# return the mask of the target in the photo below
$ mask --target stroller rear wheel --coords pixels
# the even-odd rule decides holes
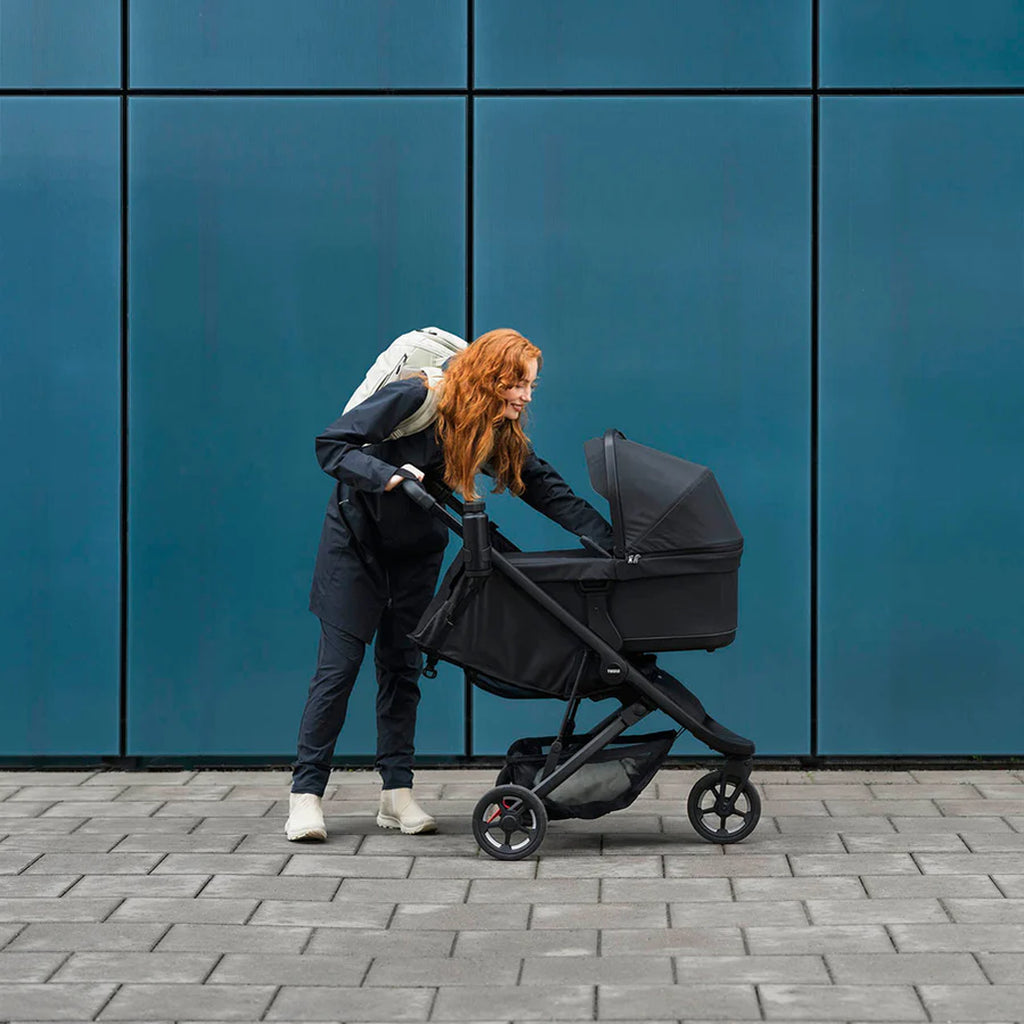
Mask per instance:
[[[539,849],[546,832],[547,815],[541,800],[526,788],[509,784],[498,786],[485,794],[474,808],[472,822],[473,834],[480,848],[491,857],[501,860],[516,860],[524,858]]]
[[[713,771],[702,777],[693,787],[687,800],[687,813],[691,824],[702,838],[717,844],[729,844],[739,842],[752,833],[758,823],[761,812],[760,799],[756,790],[749,780],[741,782],[727,777],[722,771]]]

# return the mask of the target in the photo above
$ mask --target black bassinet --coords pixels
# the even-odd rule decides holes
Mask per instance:
[[[744,542],[711,470],[626,439],[615,430],[586,443],[585,450],[592,484],[609,502],[616,550],[604,554],[592,549],[539,552],[507,552],[507,560],[575,618],[626,658],[630,653],[716,649],[733,642],[737,626],[737,576]],[[413,637],[428,654],[473,670],[496,685],[502,697],[524,688],[531,695],[567,699],[580,672],[583,695],[606,690],[610,684],[589,647],[505,575],[469,576],[463,552],[454,561]]]

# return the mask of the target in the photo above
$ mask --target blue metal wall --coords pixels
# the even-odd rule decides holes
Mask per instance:
[[[514,325],[543,347],[546,359],[531,430],[538,449],[590,496],[579,445],[607,427],[714,467],[746,537],[738,642],[720,653],[665,656],[721,719],[775,755],[1019,754],[1024,698],[1017,684],[1024,648],[1017,596],[1024,587],[1024,129],[1024,13],[1019,2],[784,0],[571,0],[501,4],[477,0],[308,0],[0,0],[0,433],[6,486],[0,508],[0,756],[290,756],[315,651],[316,625],[304,605],[329,480],[316,469],[311,438],[332,419],[380,346],[409,327],[435,323],[460,332]],[[508,703],[476,693],[468,710],[457,673],[425,684],[418,750],[436,756],[499,752],[518,735],[551,730],[560,708],[548,702]],[[495,499],[494,514],[524,547],[574,543],[513,499]],[[374,682],[364,670],[338,756],[372,754]]]

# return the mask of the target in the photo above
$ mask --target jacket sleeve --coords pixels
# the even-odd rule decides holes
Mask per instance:
[[[526,502],[565,529],[579,536],[586,536],[610,552],[614,544],[613,532],[610,525],[593,506],[575,494],[569,486],[554,468],[531,451],[525,462],[522,473],[525,490],[521,496]]]
[[[340,417],[315,439],[315,448],[318,461],[325,472],[355,489],[382,492],[398,468],[364,451],[363,446],[376,444],[385,440],[400,423],[411,415],[422,405],[427,388],[420,380],[405,380],[389,384]]]

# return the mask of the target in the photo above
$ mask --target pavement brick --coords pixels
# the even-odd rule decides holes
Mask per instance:
[[[274,1021],[337,1021],[343,1019],[350,1024],[373,1021],[401,1022],[426,1020],[435,996],[434,988],[361,988],[288,986],[280,989],[264,1019]],[[448,989],[453,993],[460,990]]]
[[[1020,979],[1024,976],[1024,953],[983,953],[978,953],[976,958],[988,979],[993,983],[999,985],[1018,984]],[[950,983],[958,981],[953,977],[946,977],[941,979],[942,983]]]
[[[45,951],[143,951],[152,949],[166,930],[166,925],[143,923],[84,923],[63,922],[59,923],[30,923],[6,948],[12,951],[40,950]]]
[[[871,898],[898,898],[951,897],[958,896],[999,898],[1002,894],[989,876],[981,874],[964,875],[910,875],[862,876],[863,885]]]
[[[942,817],[934,818],[893,816],[889,819],[896,831],[903,833],[925,833],[932,834],[940,832],[960,833],[965,832],[994,832],[1009,833],[1013,831],[1010,826],[1003,818],[995,816],[985,817]]]
[[[114,834],[60,834],[40,833],[12,835],[7,837],[0,846],[0,852],[94,853],[106,853],[111,851],[123,838]]]
[[[461,903],[465,901],[471,884],[468,880],[456,879],[389,879],[385,882],[371,878],[345,878],[341,883],[334,897],[335,901],[396,904],[401,903]],[[497,898],[492,902],[505,902],[504,898]]]
[[[60,805],[56,802],[50,801],[30,801],[21,802],[8,799],[0,807],[0,830],[7,831],[9,827],[8,823],[22,819],[35,819],[51,808]]]
[[[195,896],[208,880],[209,875],[116,875],[97,874],[84,876],[67,891],[66,896],[70,899],[90,897],[115,896],[123,898],[136,897],[163,898],[185,898]]]
[[[934,1020],[954,1020],[960,1022],[989,1022],[1000,1020],[1020,1020],[1022,1007],[1024,1007],[1024,984],[991,986],[986,988],[962,987],[947,985],[920,985],[921,998]]]
[[[1012,816],[1024,814],[1024,787],[1020,787],[1020,795],[1014,799],[998,799],[940,800],[936,801],[941,812],[948,816]]]
[[[516,985],[520,971],[520,960],[514,957],[504,958],[437,957],[407,958],[375,958],[364,983],[369,986],[399,987],[404,985],[415,987],[480,985],[483,978],[493,985]],[[578,984],[570,977],[562,977],[555,980],[564,984]],[[558,962],[568,965],[574,961],[563,957]]]
[[[116,844],[115,853],[145,853],[149,852],[174,853],[208,853],[225,854],[233,852],[243,839],[243,834],[170,834],[158,833],[152,834],[137,833],[124,836]],[[102,839],[102,835],[97,835],[95,839]]]
[[[50,803],[65,801],[108,802],[119,796],[124,790],[123,786],[91,787],[87,790],[77,786],[37,785],[26,786],[16,791],[10,798],[10,802],[27,801],[36,801]]]
[[[360,855],[372,855],[387,858],[415,857],[419,858],[476,856],[477,846],[469,834],[447,834],[440,831],[432,835],[416,836],[406,836],[393,832],[366,835],[359,849]],[[443,818],[439,818],[439,830],[445,827]],[[374,824],[374,834],[382,831]]]
[[[222,957],[208,980],[208,984],[230,984],[234,985],[261,984],[304,986],[324,985],[328,986],[357,987],[362,983],[372,961],[369,956],[346,956],[306,954],[255,954],[229,953]]]
[[[950,898],[943,901],[953,922],[962,923],[1024,923],[1024,899],[978,899]]]
[[[893,899],[807,900],[806,904],[812,923],[816,925],[828,925],[908,923],[946,923],[949,919],[941,904],[935,898],[891,898]]]
[[[1024,952],[1024,924],[949,924],[891,924],[889,929],[897,949],[901,952]]]
[[[95,772],[81,782],[82,786],[107,786],[118,785],[129,786],[139,783],[139,779],[145,779],[145,785],[167,787],[183,786],[194,780],[202,778],[203,774],[193,770],[169,770],[151,769],[144,771],[111,769]]]
[[[745,952],[742,933],[738,927],[690,927],[653,930],[608,929],[601,932],[601,951],[603,956],[617,955],[670,954],[740,954]]]
[[[1007,898],[1024,898],[1024,875],[1013,875],[997,874],[991,877],[993,881]],[[0,886],[2,886],[2,880],[0,880]]]
[[[213,875],[220,873],[268,875],[277,875],[288,861],[288,856],[285,852],[279,855],[267,854],[228,854],[170,853],[153,870],[153,874],[198,874],[202,873]]]
[[[671,985],[674,981],[672,959],[668,955],[658,956],[623,955],[595,957],[526,957],[523,962],[520,984],[544,986],[555,984],[584,985],[610,984],[615,985],[641,984],[650,985]]]
[[[393,911],[393,904],[379,903],[361,903],[346,901],[323,902],[267,900],[260,904],[250,922],[253,926],[276,925],[303,925],[315,927],[350,928],[362,929],[386,927]]]
[[[964,853],[969,851],[962,837],[955,833],[942,833],[933,834],[921,833],[904,833],[869,835],[856,835],[844,836],[846,847],[850,854],[939,852]]]
[[[0,875],[11,874],[19,874],[43,855],[35,851],[21,852],[8,852],[0,851]]]
[[[868,800],[826,800],[825,803],[829,813],[838,818],[850,816],[893,816],[897,815],[907,817],[938,817],[942,813],[934,801],[922,799],[914,800],[902,800],[873,798]]]
[[[115,898],[83,899],[75,900],[40,897],[0,899],[0,922],[98,922],[106,919],[118,905],[119,901]]]
[[[409,874],[409,878],[445,878],[464,879],[487,878],[534,878],[537,868],[538,862],[534,860],[503,862],[482,855],[478,857],[417,857],[413,863]]]
[[[196,923],[241,924],[249,919],[258,905],[257,899],[212,899],[131,897],[126,899],[108,919],[113,922],[122,921],[159,922],[167,924],[174,923]]]
[[[512,1010],[517,1020],[565,1021],[593,1019],[594,997],[593,985],[549,985],[541,989],[526,987],[481,985],[440,988],[431,1015],[431,1020],[444,1021],[478,1021],[494,1017],[495,1009]]]
[[[923,874],[1012,874],[1021,870],[1022,860],[1018,854],[1010,853],[944,854],[932,854],[925,853],[916,858]]]
[[[702,984],[669,986],[613,985],[598,986],[598,1020],[644,1019],[653,1017],[672,1018],[699,1018],[736,1022],[746,1020],[761,1020],[761,1014],[753,985]]]
[[[124,1021],[159,1020],[171,1007],[176,1020],[237,1020],[252,1021],[259,1020],[277,991],[272,985],[241,986],[237,985],[143,984],[129,984],[121,986],[97,1019],[101,1021]]]
[[[262,926],[200,924],[186,924],[172,925],[156,948],[158,952],[265,952],[300,953],[307,943],[312,930],[310,927]],[[150,927],[138,925],[133,927]]]
[[[14,787],[34,785],[57,785],[78,786],[89,781],[97,773],[91,770],[77,771],[11,770],[13,771],[0,771],[0,785]]]
[[[718,902],[730,900],[732,895],[729,879],[724,878],[604,878],[599,881],[601,901],[606,903],[655,902]]]
[[[415,904],[398,905],[389,927],[393,930],[413,929],[418,930],[520,930],[527,928],[530,906],[511,904]]]
[[[829,954],[827,960],[831,974],[836,984],[849,985],[949,983],[973,985],[987,983],[987,979],[973,956],[968,953],[900,953],[890,952],[875,954]]]
[[[799,836],[763,833],[759,824],[757,830],[750,840],[722,848],[724,855],[728,857],[759,855],[774,853],[788,854],[797,851],[804,853],[846,853],[846,848],[838,831],[816,834],[803,834]]]
[[[52,980],[59,982],[174,983],[203,983],[218,960],[218,955],[211,953],[143,953],[122,951],[115,953],[74,953],[61,967]]]
[[[382,857],[327,854],[291,856],[281,874],[285,876],[326,876],[338,879],[351,877],[402,878],[407,877],[414,861],[409,857]],[[231,866],[225,866],[222,871],[236,873]],[[240,855],[234,854],[227,860],[228,865]],[[261,872],[270,874],[276,872]]]
[[[26,870],[26,874],[68,874],[74,872],[82,874],[147,874],[160,862],[164,855],[160,853],[119,853],[97,854],[63,853],[45,853],[38,857]]]
[[[965,830],[958,836],[966,846],[969,852],[979,853],[992,852],[1024,852],[1024,835],[1017,833],[976,833]]]
[[[808,920],[802,903],[797,901],[767,901],[740,900],[729,902],[699,903],[671,903],[670,908],[671,927],[688,927],[710,924],[717,926],[785,925],[802,926],[807,924]],[[864,900],[851,902],[870,902]]]
[[[823,986],[766,984],[759,988],[766,1019],[770,1021],[779,1019],[820,1021],[825,1020],[851,1021],[923,1021],[929,1019],[911,986],[882,985],[864,986],[842,985]]]
[[[0,834],[15,835],[41,835],[45,834],[54,835],[65,835],[83,827],[86,822],[86,818],[46,818],[25,816],[8,816],[3,813],[3,809],[7,804],[0,804]]]
[[[907,874],[915,875],[920,873],[912,857],[907,853],[872,853],[868,854],[813,854],[809,855],[795,854],[790,858],[795,876],[817,876]]]
[[[537,878],[584,878],[589,877],[612,878],[622,878],[627,877],[640,878],[663,877],[663,858],[659,856],[643,856],[639,857],[619,856],[613,858],[591,857],[569,857],[552,860],[540,859],[537,863]],[[703,862],[704,858],[698,858]]]
[[[765,801],[798,800],[806,799],[808,793],[818,800],[833,799],[868,799],[873,797],[872,787],[866,783],[833,784],[817,783],[803,786],[786,783],[766,782],[759,786]],[[913,785],[906,787],[917,795],[918,785]],[[879,786],[880,789],[899,788],[896,786]]]
[[[68,800],[52,804],[43,814],[49,817],[80,817],[84,818],[113,817],[133,820],[137,823],[139,818],[147,818],[154,814],[161,806],[161,801],[119,801],[108,803],[98,803],[87,800]]]
[[[723,984],[762,984],[768,982],[810,983],[829,984],[830,979],[822,957],[808,954],[781,957],[752,955],[740,956],[674,956],[678,984],[706,983],[712,978]]]
[[[0,982],[24,983],[41,982],[48,980],[66,959],[68,955],[64,952],[52,952],[48,953],[36,952],[0,952]]]
[[[418,957],[448,956],[452,949],[457,935],[456,931],[396,931],[319,928],[314,931],[304,955],[319,954],[344,957]],[[513,935],[518,933],[496,933],[503,935]]]
[[[0,1019],[11,1021],[15,1020],[54,1021],[90,1021],[109,998],[115,987],[111,984],[42,984],[22,983],[18,984],[0,984]]]
[[[219,874],[211,877],[199,894],[200,900],[249,897],[260,900],[298,900],[323,901],[332,899],[339,890],[339,879],[328,877],[272,875],[268,876]],[[388,887],[397,883],[390,881]]]
[[[222,820],[237,819],[234,823],[236,827],[250,818],[260,819],[271,810],[274,801],[264,800],[235,800],[231,801],[221,800],[210,801],[194,800],[169,800],[161,805],[155,812],[155,817],[215,817]]]
[[[774,818],[780,834],[799,836],[797,835],[830,833],[857,834],[884,833],[895,831],[889,817],[872,815],[835,817],[803,816],[793,816],[776,814]]]
[[[595,929],[561,930],[498,931],[466,930],[457,933],[453,955],[460,957],[480,957],[491,956],[495,958],[537,956],[597,956],[599,932]],[[605,946],[602,952],[609,956],[617,950]],[[627,949],[622,952],[633,953],[637,951]]]
[[[7,924],[5,925],[0,925],[0,948],[5,946],[23,930],[22,924]]]
[[[0,898],[58,897],[71,888],[80,877],[77,873],[57,876],[29,876],[25,875],[9,876],[0,876]]]
[[[701,858],[670,856],[664,857],[665,875],[671,877],[791,877],[792,873],[787,856],[780,854],[752,855],[741,857],[707,857]]]
[[[471,903],[597,903],[601,894],[601,880],[596,878],[580,879],[532,879],[474,879],[469,883],[467,900]],[[442,880],[425,880],[416,883],[431,887],[440,884]]]
[[[117,799],[132,801],[140,800],[183,801],[218,801],[223,799],[235,788],[225,784],[217,785],[205,785],[195,784],[174,786],[142,784],[126,786]],[[256,799],[260,794],[253,794],[249,799]]]
[[[655,929],[667,927],[669,922],[667,905],[663,903],[614,904],[610,903],[598,904],[565,903],[561,904],[536,904],[529,922],[532,929],[575,929],[598,928]]]
[[[333,829],[326,844],[317,843],[295,842],[289,843],[287,852],[293,857],[308,855],[322,855],[325,848],[337,855],[350,855],[356,853],[364,839],[363,835],[338,835]],[[266,834],[247,834],[233,851],[237,853],[273,853],[282,851],[283,825],[282,827]],[[207,832],[198,834],[217,835]]]
[[[885,930],[882,925],[867,925],[790,927],[784,926],[754,926],[744,929],[750,952],[758,954],[783,955],[814,953],[825,954],[835,952],[891,952],[893,947]]]
[[[146,818],[144,822],[139,817],[115,817],[99,816],[76,822],[78,833],[112,833],[121,836],[138,832],[144,827],[146,834],[186,834],[201,824],[202,818]],[[38,819],[42,821],[59,822],[64,819]],[[237,832],[237,822],[234,831]]]
[[[809,899],[850,899],[865,898],[864,889],[858,877],[819,877],[806,876],[789,878],[738,878],[732,882],[736,900],[774,900],[785,901]]]

